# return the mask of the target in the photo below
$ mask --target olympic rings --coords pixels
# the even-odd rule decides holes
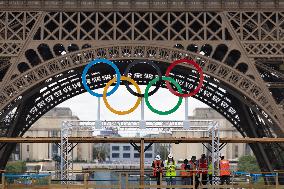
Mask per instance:
[[[150,103],[149,100],[149,95],[148,93],[151,86],[156,83],[159,79],[158,77],[150,81],[145,90],[145,102],[148,108],[153,112],[160,115],[166,115],[170,114],[174,112],[178,109],[182,102],[182,97],[179,97],[179,100],[177,104],[171,109],[167,111],[160,111],[154,108],[153,107]],[[182,92],[181,86],[173,79],[170,77],[164,77],[163,75],[162,80],[163,80],[172,82],[177,88],[180,93]]]
[[[191,92],[187,94],[182,94],[175,91],[174,91],[169,82],[170,81],[166,81],[166,85],[170,92],[177,96],[182,97],[188,97],[193,96],[197,94],[201,88],[203,84],[204,76],[203,72],[201,68],[195,61],[186,59],[180,59],[175,61],[167,68],[165,76],[168,77],[169,77],[170,72],[177,64],[185,62],[185,63],[193,65],[197,70],[198,71],[200,76],[199,81],[199,83],[196,89],[195,89]]]
[[[193,96],[197,94],[201,88],[203,84],[204,78],[203,72],[201,68],[195,61],[186,59],[182,59],[174,61],[167,69],[165,76],[162,76],[161,72],[158,66],[152,62],[148,61],[142,62],[137,60],[128,65],[124,73],[125,76],[121,76],[120,72],[117,66],[112,62],[106,59],[97,59],[90,62],[84,69],[82,75],[82,82],[85,89],[92,95],[98,97],[103,97],[103,100],[107,108],[112,112],[119,115],[123,115],[128,114],[134,111],[139,105],[141,101],[141,97],[144,97],[147,107],[153,112],[160,115],[166,115],[170,114],[174,112],[178,109],[182,102],[182,97],[188,97]],[[115,71],[117,76],[108,82],[103,91],[103,95],[92,91],[87,84],[86,76],[89,69],[94,65],[101,62],[105,63],[111,66]],[[191,92],[187,94],[182,94],[182,90],[180,85],[173,78],[169,77],[171,70],[178,64],[183,62],[192,65],[196,68],[199,73],[199,83],[197,87]],[[166,85],[170,92],[179,97],[179,101],[172,109],[165,111],[161,111],[156,109],[152,107],[149,101],[149,97],[157,91],[161,85],[162,80],[166,81]],[[118,111],[111,107],[107,100],[107,96],[109,96],[115,92],[118,88],[122,79],[122,82],[130,93],[138,97],[138,98],[134,106],[128,110],[124,111]],[[127,76],[129,71],[132,67],[139,63],[146,63],[150,65],[156,69],[158,76],[149,82],[145,89],[145,93],[141,95],[141,91],[138,84],[134,80]],[[136,93],[130,88],[128,82],[134,85],[137,91]],[[153,91],[149,92],[151,86],[158,82],[159,82],[156,87]],[[116,83],[114,87],[111,91],[107,92],[108,88],[116,81]],[[171,87],[170,82],[174,84],[179,92],[177,92]]]
[[[84,69],[82,75],[82,82],[84,86],[85,89],[92,95],[98,97],[102,97],[103,95],[92,91],[87,84],[86,77],[88,70],[94,65],[98,63],[105,63],[109,65],[114,68],[115,71],[117,76],[117,82],[112,90],[105,95],[109,96],[115,92],[118,88],[120,84],[120,82],[121,76],[118,68],[114,63],[109,60],[105,59],[98,59],[91,61]]]
[[[159,77],[160,78],[157,85],[156,85],[155,89],[148,94],[150,96],[154,94],[156,92],[157,92],[162,83],[162,75],[161,71],[157,65],[151,61],[147,61],[147,59],[145,62],[138,60],[133,61],[131,64],[130,63],[127,67],[124,73],[124,77],[125,76],[127,77],[129,72],[131,68],[137,64],[142,63],[151,65],[156,70]],[[124,83],[128,91],[135,96],[139,97],[143,97],[146,95],[144,94],[139,94],[133,91],[130,87],[128,82],[126,82]]]
[[[103,94],[103,100],[107,108],[112,112],[119,115],[125,115],[130,113],[134,111],[139,105],[141,101],[141,98],[139,97],[136,102],[134,106],[128,110],[124,111],[119,111],[112,108],[108,102],[106,96],[107,98],[107,90],[111,85],[112,84],[116,81],[116,78],[114,78],[108,82],[104,89]],[[138,84],[132,79],[129,77],[121,76],[121,80],[124,81],[128,81],[133,84],[138,92],[138,94],[141,94],[141,91]]]

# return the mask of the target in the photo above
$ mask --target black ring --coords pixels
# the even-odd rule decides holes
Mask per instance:
[[[127,77],[128,75],[128,73],[133,66],[140,63],[145,63],[150,65],[155,68],[159,77],[159,81],[158,81],[154,90],[150,92],[149,91],[149,96],[153,95],[156,91],[157,92],[160,87],[162,83],[162,74],[160,68],[154,63],[152,62],[154,61],[142,60],[136,60],[134,61],[130,64],[129,64],[125,70],[124,75],[125,76]],[[131,89],[128,82],[124,81],[122,81],[126,87],[129,92],[134,95],[138,97],[144,97],[144,94],[140,94],[136,92]]]

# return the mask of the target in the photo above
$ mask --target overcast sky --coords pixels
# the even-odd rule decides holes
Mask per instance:
[[[70,107],[74,114],[78,116],[82,120],[96,120],[97,116],[97,109],[98,99],[86,92],[86,93],[76,96],[58,105],[60,107]],[[130,108],[134,105],[137,98],[128,92],[124,85],[120,85],[117,91],[113,94],[107,98],[110,105],[114,108],[118,110],[125,110]],[[155,94],[150,97],[150,102],[154,108],[165,111],[170,109],[174,107],[178,101],[178,97],[174,95],[167,89],[160,88]],[[104,104],[103,99],[101,99],[101,120],[140,120],[140,115],[141,111],[140,106],[132,113],[127,115],[117,115],[111,112],[106,108]],[[145,103],[145,120],[183,120],[185,111],[184,100],[179,109],[175,112],[169,115],[164,116],[153,113],[148,108]],[[207,105],[193,98],[189,98],[189,115],[192,115],[193,110],[198,107],[208,107]],[[102,93],[103,89],[99,89],[94,92]],[[145,90],[145,86],[140,86],[142,92]],[[109,90],[112,88],[110,86]]]

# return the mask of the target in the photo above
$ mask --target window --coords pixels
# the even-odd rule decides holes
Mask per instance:
[[[250,149],[249,144],[245,144],[245,155],[250,155]]]
[[[29,152],[29,145],[27,145],[27,152]]]
[[[152,153],[145,153],[145,158],[152,158]]]
[[[112,158],[119,158],[119,153],[112,153]]]
[[[123,158],[130,158],[130,153],[123,153]]]
[[[236,145],[234,146],[235,158],[238,158],[239,156],[239,150],[238,145]]]
[[[115,151],[119,151],[119,146],[112,146],[112,150]]]
[[[130,151],[130,146],[123,146],[123,150],[126,151]]]
[[[51,137],[57,137],[58,135],[58,131],[54,130],[52,130],[51,133]]]
[[[140,158],[140,154],[138,153],[134,153],[134,158]]]

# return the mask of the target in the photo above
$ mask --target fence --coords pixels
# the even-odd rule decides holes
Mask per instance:
[[[199,178],[194,176],[193,181],[191,185],[183,185],[181,181],[182,180],[180,176],[175,177],[176,183],[173,187],[166,184],[165,177],[161,177],[161,185],[156,185],[156,178],[149,177],[146,173],[144,183],[141,185],[139,172],[127,172],[119,171],[99,170],[94,171],[96,172],[91,171],[79,173],[77,178],[72,180],[68,180],[68,184],[61,184],[61,180],[52,179],[52,174],[2,174],[0,189],[32,189],[56,189],[65,188],[88,189],[92,188],[93,189],[105,188],[109,189],[111,188],[122,189],[167,188],[167,187],[174,188],[195,188],[195,184],[201,180],[202,174]],[[230,185],[221,185],[217,184],[219,177],[213,178],[213,185],[208,184],[204,185],[200,184],[198,187],[199,189],[206,188],[217,188],[262,189],[284,189],[284,185],[279,184],[278,180],[284,179],[284,177],[280,174],[273,172],[275,173],[263,173],[257,174],[258,180],[250,175],[237,173],[232,175],[230,182]],[[109,176],[99,176],[98,172],[105,172],[109,173]]]

